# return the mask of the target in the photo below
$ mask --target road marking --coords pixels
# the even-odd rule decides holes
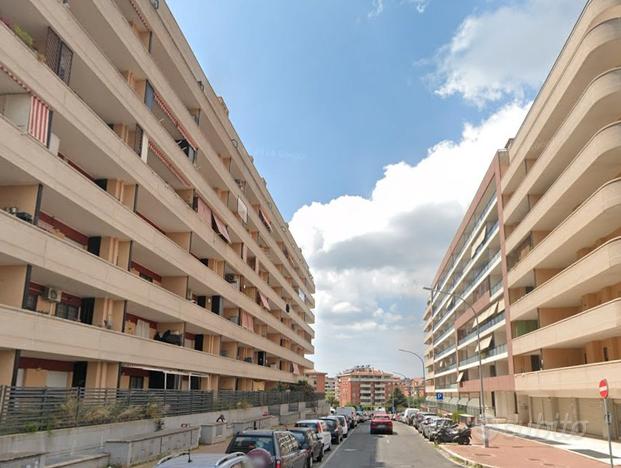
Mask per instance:
[[[343,441],[338,445],[334,449],[335,445],[332,445],[332,449],[330,455],[322,461],[322,466],[327,466],[329,461],[337,452],[340,449],[350,440],[349,437],[347,439],[343,439]]]

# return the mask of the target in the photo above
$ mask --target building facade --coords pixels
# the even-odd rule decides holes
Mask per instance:
[[[0,208],[0,358],[0,384],[21,386],[264,390],[283,382],[296,382],[314,365],[305,356],[313,353],[313,280],[302,254],[232,125],[223,99],[215,94],[164,1],[134,0],[40,2],[0,0]]]
[[[360,405],[368,407],[384,406],[386,401],[392,394],[394,388],[399,385],[400,379],[393,375],[384,371],[367,366],[357,366],[340,373],[337,377],[338,394],[337,397],[341,406],[349,404]]]
[[[325,389],[326,399],[330,396],[334,397],[337,393],[336,386],[336,377],[330,377],[326,376],[325,381]]]
[[[515,138],[509,143],[503,156],[503,172],[501,180],[505,229],[513,361],[520,422],[530,422],[605,437],[607,431],[603,416],[603,403],[598,392],[598,381],[607,377],[613,415],[613,438],[621,438],[621,217],[621,125],[616,107],[621,97],[621,1],[600,0],[588,2]]]
[[[613,421],[612,437],[621,439],[621,217],[621,128],[616,108],[621,98],[621,0],[593,0],[588,2],[516,135],[494,158],[490,189],[495,195],[498,241],[487,239],[494,246],[488,255],[490,287],[481,297],[463,288],[457,290],[483,314],[481,347],[484,353],[486,401],[496,415],[519,422],[606,437],[607,430],[597,383],[607,377]],[[465,390],[476,408],[476,365],[463,367],[464,359],[476,358],[477,348],[472,349],[471,331],[460,331],[466,312],[456,315],[450,327],[442,322],[445,311],[442,296],[435,294],[425,312],[427,361],[431,385],[427,386],[428,398],[440,391],[459,403]],[[433,285],[444,289],[446,264],[452,264],[453,252],[461,251],[452,244]],[[477,218],[478,206],[486,206],[487,198],[477,196],[464,222]],[[494,365],[496,378],[488,370]],[[500,404],[499,393],[505,394]]]
[[[514,419],[515,415],[515,397],[510,352],[507,345],[510,329],[505,310],[504,249],[503,226],[500,222],[502,210],[498,200],[500,173],[500,153],[495,156],[446,253],[432,284],[434,289],[424,313],[425,325],[425,360],[427,379],[426,392],[432,400],[439,400],[448,407],[458,407],[467,414],[479,414],[480,402],[479,352],[481,357],[484,385],[484,404],[487,415]],[[476,315],[480,328],[480,344],[477,339]]]
[[[314,388],[316,392],[321,393],[326,393],[326,373],[312,370],[306,372],[306,376],[308,384]]]

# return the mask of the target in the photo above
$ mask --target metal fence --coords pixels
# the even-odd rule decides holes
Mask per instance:
[[[231,409],[240,409],[259,406],[287,404],[291,407],[297,407],[300,402],[310,402],[312,407],[317,407],[317,402],[324,399],[324,394],[286,391],[278,392],[247,392],[227,390],[220,390],[216,393],[211,391],[148,389],[52,388],[37,388],[0,386],[0,434],[7,434],[92,425],[143,419],[158,419],[165,416],[175,416]]]

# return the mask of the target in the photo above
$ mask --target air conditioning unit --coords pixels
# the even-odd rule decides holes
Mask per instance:
[[[45,291],[45,297],[48,301],[53,302],[60,302],[61,300],[62,295],[62,291],[59,290],[54,288],[46,288]]]
[[[233,283],[236,282],[235,274],[229,273],[228,273],[224,275],[224,279],[229,283]]]

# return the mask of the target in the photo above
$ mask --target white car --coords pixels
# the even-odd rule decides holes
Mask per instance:
[[[239,452],[228,454],[209,454],[199,453],[195,454],[190,452],[185,451],[164,457],[157,462],[156,467],[165,468],[180,468],[196,466],[203,468],[252,468],[255,466],[250,458],[243,453]]]
[[[335,416],[340,422],[343,427],[343,437],[346,438],[348,437],[349,428],[348,424],[347,419],[345,416],[336,414]]]
[[[316,433],[318,438],[323,441],[323,452],[331,450],[331,444],[332,446],[331,437],[331,433],[329,432],[325,422],[321,420],[317,419],[313,419],[309,420],[300,420],[295,423],[295,427],[307,427],[311,429]]]

